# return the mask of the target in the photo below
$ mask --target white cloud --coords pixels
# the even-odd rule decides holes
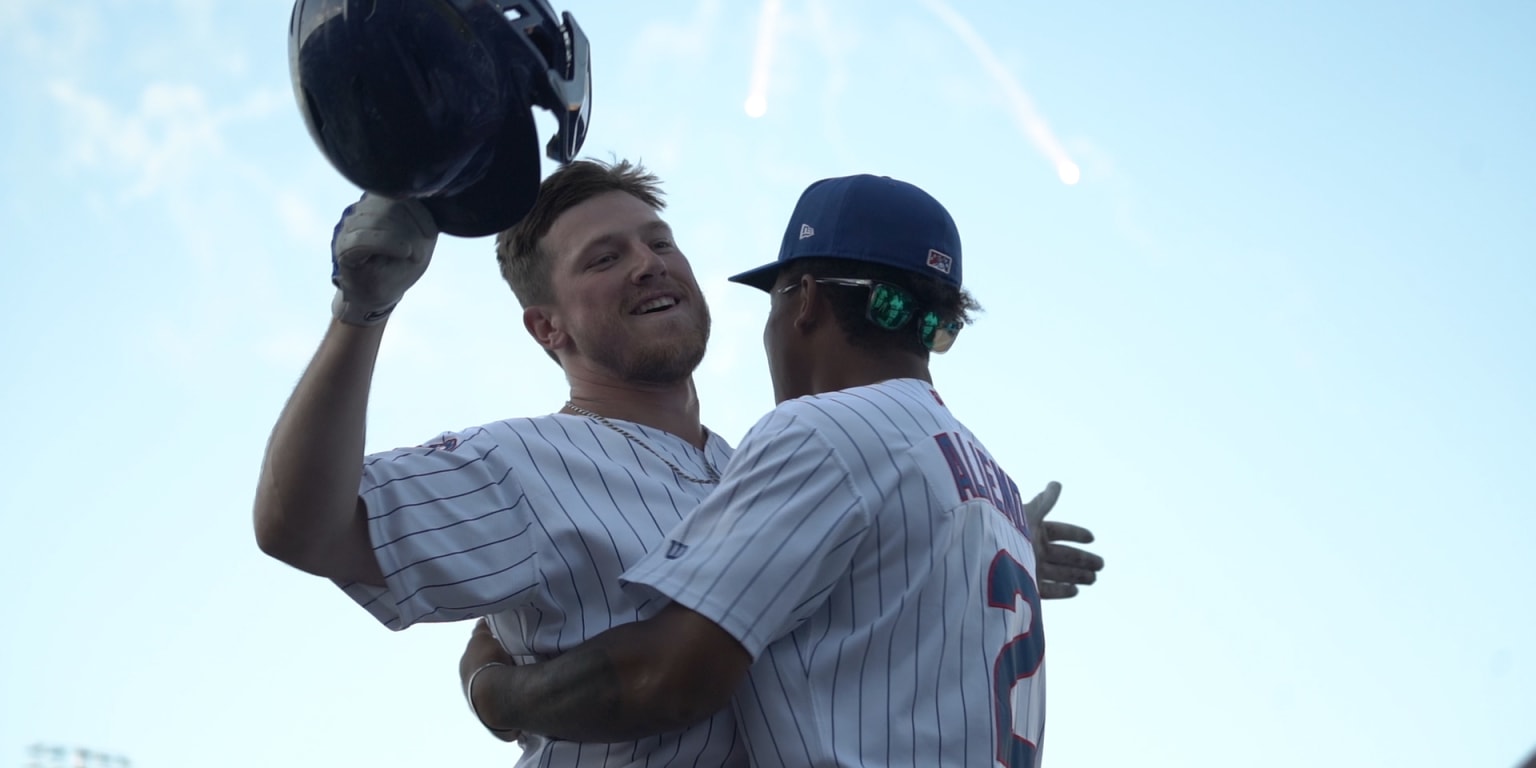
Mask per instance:
[[[104,24],[100,8],[95,3],[60,3],[47,0],[4,0],[0,5],[0,44],[10,47],[26,68],[39,73],[75,70],[101,42]]]
[[[69,81],[54,81],[49,88],[50,95],[62,111],[60,123],[69,127],[70,134],[65,159],[68,165],[89,170],[107,170],[125,173],[130,177],[123,194],[126,199],[137,199],[161,192],[204,171],[215,161],[227,161],[223,131],[233,122],[265,118],[287,103],[285,98],[272,90],[249,92],[242,101],[221,109],[210,106],[205,90],[193,85],[161,82],[149,83],[141,89],[135,110],[119,110],[105,99]],[[249,164],[244,170],[246,176],[265,177]]]
[[[130,343],[169,378],[190,389],[223,383],[231,368],[216,361],[248,359],[292,371],[299,352],[307,357],[325,319],[323,303],[329,291],[325,250],[333,220],[315,211],[314,191],[301,188],[307,166],[285,170],[260,161],[229,138],[232,131],[249,132],[292,104],[288,93],[273,87],[224,96],[194,84],[159,81],[145,82],[127,107],[70,80],[51,82],[47,92],[60,111],[58,124],[65,127],[58,144],[66,173],[81,176],[92,197],[101,196],[99,222],[113,229],[142,226],[163,218],[153,257],[143,268],[157,275],[166,296],[139,306],[137,315],[123,321],[142,324]],[[294,291],[295,269],[285,267],[307,257],[317,260],[303,275],[316,281],[308,288]],[[316,312],[297,312],[291,307],[301,301],[318,301]],[[296,240],[313,246],[298,255],[286,243]],[[116,220],[132,209],[136,221]],[[302,333],[312,340],[305,345],[295,341]],[[351,201],[337,200],[335,211]]]
[[[159,83],[149,84],[141,93],[137,109],[132,113],[119,111],[103,99],[68,82],[54,82],[49,92],[64,112],[62,123],[72,127],[74,134],[66,159],[73,165],[90,169],[106,168],[127,173],[131,178],[123,195],[128,199],[141,198],[160,191],[168,184],[183,179],[198,167],[198,160],[219,152],[220,144],[217,121],[208,106],[203,92],[195,86]]]

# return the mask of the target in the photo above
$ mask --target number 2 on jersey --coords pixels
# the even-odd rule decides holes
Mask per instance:
[[[1038,746],[1013,731],[1012,692],[1018,681],[1035,675],[1043,659],[1044,639],[1040,611],[1040,600],[1035,582],[1029,571],[1005,550],[1000,550],[989,567],[987,595],[990,607],[1015,611],[1017,602],[1022,599],[1031,611],[1030,625],[1027,631],[1010,639],[999,652],[995,662],[993,677],[997,742],[996,761],[1008,768],[1033,768],[1036,762]]]

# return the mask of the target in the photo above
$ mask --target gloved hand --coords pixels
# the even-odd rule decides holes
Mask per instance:
[[[406,292],[424,273],[430,261],[439,231],[431,215],[419,201],[393,199],[365,193],[360,200],[345,209],[333,233],[332,247],[333,263],[332,283],[338,288],[333,303],[333,315],[342,322],[360,326],[376,325],[387,318]]]

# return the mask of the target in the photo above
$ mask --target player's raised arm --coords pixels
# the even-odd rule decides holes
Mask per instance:
[[[309,573],[341,580],[381,584],[382,575],[370,544],[364,507],[358,497],[364,451],[366,404],[385,321],[406,290],[418,280],[428,265],[439,232],[431,216],[419,202],[393,200],[368,194],[345,210],[333,236],[334,319],[275,426],[267,447],[255,497],[254,518],[257,543],[266,554]]]

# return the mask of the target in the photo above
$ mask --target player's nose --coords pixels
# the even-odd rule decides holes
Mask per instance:
[[[662,255],[645,243],[636,243],[637,257],[634,261],[634,268],[631,274],[631,279],[637,283],[644,282],[650,279],[668,276],[668,269],[666,261]]]

